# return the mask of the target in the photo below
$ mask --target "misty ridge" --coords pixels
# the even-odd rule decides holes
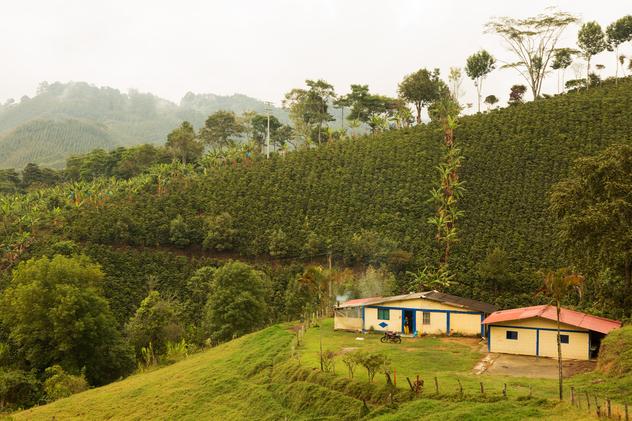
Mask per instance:
[[[263,101],[241,94],[223,95],[186,93],[178,104],[149,93],[143,93],[131,88],[127,93],[110,87],[100,87],[84,82],[41,82],[34,97],[24,96],[17,100],[9,99],[0,105],[0,168],[20,168],[31,162],[54,168],[61,168],[69,156],[85,153],[97,148],[109,150],[119,146],[133,146],[143,144],[162,144],[170,131],[184,121],[189,121],[196,127],[202,126],[208,115],[220,110],[231,111],[238,115],[248,112],[266,113],[267,105]],[[283,122],[289,122],[286,110],[272,106],[269,112]]]

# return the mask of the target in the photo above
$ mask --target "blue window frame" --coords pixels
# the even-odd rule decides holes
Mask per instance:
[[[569,344],[569,335],[561,334],[560,337],[560,343],[565,344]]]
[[[518,332],[516,331],[508,331],[510,330],[506,331],[506,339],[511,340],[517,340],[518,338]]]
[[[390,320],[390,310],[388,309],[378,308],[378,320]]]

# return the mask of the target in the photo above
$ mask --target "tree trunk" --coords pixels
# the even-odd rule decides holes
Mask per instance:
[[[615,69],[615,84],[618,84],[618,75],[619,61],[618,46],[619,45],[615,46],[615,62],[616,60]]]
[[[586,89],[590,88],[589,87],[590,81],[590,58],[588,58],[587,61],[587,70],[586,85]]]
[[[560,302],[558,301],[556,302],[557,314],[557,342],[558,364],[559,386],[559,399],[563,401],[563,380],[562,357],[560,336]]]
[[[416,103],[415,105],[417,113],[416,116],[416,123],[419,124],[421,123],[421,110],[422,108],[420,103]]]

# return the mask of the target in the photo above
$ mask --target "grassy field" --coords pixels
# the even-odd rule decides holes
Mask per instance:
[[[277,325],[190,357],[179,363],[149,372],[135,375],[114,384],[84,392],[56,402],[11,415],[14,420],[102,420],[106,419],[129,420],[149,419],[208,420],[239,419],[276,420],[355,420],[363,413],[367,419],[390,420],[459,420],[572,419],[577,420],[592,419],[586,410],[580,410],[555,400],[555,380],[508,378],[497,376],[477,376],[471,373],[472,368],[482,355],[475,340],[455,340],[428,337],[415,340],[405,340],[401,345],[381,344],[378,335],[364,335],[364,341],[356,340],[357,334],[333,331],[331,320],[325,320],[320,327],[311,328],[305,335],[303,345],[294,350],[293,339],[295,335],[289,325]],[[373,351],[382,351],[390,357],[397,372],[399,392],[386,388],[384,375],[378,375],[374,385],[368,385],[366,373],[358,368],[354,380],[348,380],[346,370],[341,362],[336,365],[336,376],[318,371],[321,336],[324,349],[339,351],[357,348]],[[425,380],[427,386],[421,398],[411,400],[404,377],[418,374]],[[596,378],[584,374],[575,384],[588,384]],[[483,378],[486,390],[485,396],[481,397],[478,383]],[[434,392],[434,375],[439,379],[440,394]],[[508,398],[504,399],[500,393],[505,382],[508,388]],[[459,397],[457,378],[464,386],[464,395]],[[533,398],[527,399],[529,385],[533,388]],[[387,396],[394,392],[394,405]]]

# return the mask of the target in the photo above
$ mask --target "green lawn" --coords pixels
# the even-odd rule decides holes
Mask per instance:
[[[379,340],[382,334],[358,334],[340,331],[333,331],[333,321],[329,319],[323,321],[321,327],[315,327],[306,332],[302,354],[304,363],[314,367],[319,367],[319,348],[322,328],[323,350],[331,350],[337,353],[356,348],[368,351],[379,351],[389,356],[397,373],[397,387],[408,389],[406,377],[414,378],[417,374],[425,381],[427,390],[434,391],[434,377],[437,377],[441,393],[453,393],[459,390],[458,380],[463,386],[464,392],[472,394],[480,393],[479,382],[483,382],[487,394],[500,394],[506,382],[508,393],[516,397],[528,395],[530,384],[532,389],[532,397],[545,398],[555,397],[557,392],[557,384],[555,380],[497,376],[478,376],[471,373],[472,368],[485,355],[480,352],[475,340],[467,338],[453,340],[440,337],[404,338],[401,344],[382,344]],[[367,381],[367,373],[359,366],[354,377],[361,381]],[[336,372],[341,375],[347,375],[346,367],[339,361],[336,365]],[[384,375],[377,375],[376,382],[385,383],[386,379]]]
[[[439,338],[405,339],[401,345],[379,343],[379,335],[363,335],[364,340],[358,341],[353,333],[333,332],[331,320],[325,320],[320,328],[312,328],[306,333],[303,346],[299,347],[300,365],[292,353],[293,333],[289,324],[271,327],[190,357],[174,365],[135,375],[116,383],[90,390],[50,404],[12,415],[14,420],[103,420],[107,419],[128,420],[209,420],[240,419],[275,420],[356,420],[363,410],[363,400],[367,401],[370,412],[365,419],[392,420],[505,420],[524,419],[579,420],[592,419],[586,410],[580,410],[555,400],[556,380],[506,378],[493,376],[474,376],[470,371],[481,355],[473,340],[464,344]],[[340,361],[336,366],[337,376],[320,373],[318,355],[321,333],[324,349],[360,348],[373,351],[382,351],[390,356],[397,371],[399,393],[395,394],[394,405],[390,404],[383,374],[376,376],[376,385],[368,385],[365,372],[358,368],[354,382],[347,380],[346,369]],[[427,386],[421,398],[410,400],[406,378],[418,374],[425,380]],[[597,378],[593,375],[584,375],[572,380],[575,384],[592,384]],[[440,394],[434,392],[434,375],[440,380]],[[487,394],[481,396],[478,383],[483,378]],[[501,392],[504,382],[508,387],[508,399],[502,398]],[[457,379],[464,385],[464,396],[457,395],[458,386]],[[526,399],[530,384],[533,388],[533,398]],[[595,383],[598,388],[611,382]]]

